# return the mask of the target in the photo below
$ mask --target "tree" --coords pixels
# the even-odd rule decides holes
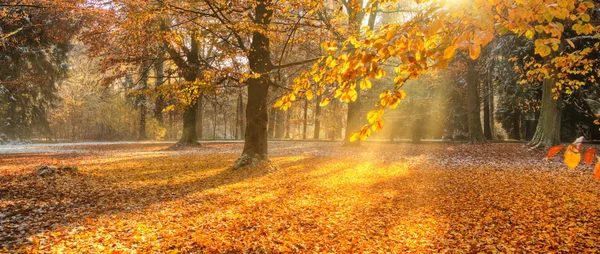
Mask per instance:
[[[477,69],[477,61],[473,60],[468,60],[467,69],[467,108],[469,139],[471,143],[477,143],[486,142],[482,129],[480,114],[479,87],[479,73]]]
[[[66,67],[67,55],[71,47],[70,41],[85,21],[79,13],[72,10],[77,1],[69,1],[46,0],[30,4],[26,1],[3,1],[0,5],[1,9],[0,14],[0,63],[2,67],[0,71],[0,133],[4,133],[10,138],[30,138],[34,131],[49,133],[48,113],[52,110],[57,100],[56,92],[58,83],[66,77]]]
[[[595,27],[591,24],[589,11],[595,5],[591,2],[563,1],[557,4],[553,1],[519,2],[502,1],[491,3],[484,0],[475,0],[470,3],[471,8],[466,8],[459,3],[450,3],[426,2],[427,7],[417,13],[410,21],[400,24],[389,24],[382,27],[377,32],[367,33],[363,38],[351,37],[340,47],[331,43],[323,44],[330,56],[321,58],[313,67],[311,71],[300,75],[294,82],[295,90],[281,99],[284,103],[293,95],[297,95],[301,86],[314,80],[320,92],[331,88],[336,92],[332,95],[347,103],[355,100],[358,84],[366,84],[359,86],[361,90],[370,89],[370,79],[380,79],[388,73],[380,67],[394,59],[400,59],[396,66],[395,85],[394,89],[382,91],[376,108],[367,115],[368,123],[352,136],[352,140],[365,139],[374,131],[379,131],[383,126],[382,118],[386,109],[396,108],[398,104],[406,95],[401,89],[407,80],[416,78],[433,69],[445,69],[454,58],[458,49],[468,51],[470,58],[474,60],[480,57],[481,51],[496,35],[513,34],[531,39],[535,38],[535,54],[543,58],[549,56],[549,63],[543,64],[532,64],[529,74],[542,79],[556,79],[554,92],[560,91],[564,84],[569,84],[565,92],[573,91],[583,84],[583,80],[595,80],[595,75],[590,72],[594,64],[589,57],[590,53],[597,51],[598,45],[588,46],[569,52],[550,56],[552,52],[559,51],[560,45],[573,44],[567,40],[561,40],[564,29],[563,21],[575,21],[571,28],[578,35],[585,36],[596,33]],[[577,71],[577,77],[568,74],[572,71]],[[560,71],[548,71],[551,67]]]

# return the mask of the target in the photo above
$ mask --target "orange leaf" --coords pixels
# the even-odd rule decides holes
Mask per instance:
[[[564,155],[564,161],[569,168],[573,169],[580,163],[581,159],[581,155],[574,145],[569,145]]]
[[[594,168],[594,180],[596,181],[600,180],[600,163],[596,163],[595,167]]]
[[[564,145],[558,145],[550,148],[548,153],[546,159],[547,160],[554,156],[555,155],[563,149]]]
[[[586,164],[587,165],[593,164],[592,163],[595,157],[595,153],[596,149],[597,148],[591,147],[584,153],[584,160]]]

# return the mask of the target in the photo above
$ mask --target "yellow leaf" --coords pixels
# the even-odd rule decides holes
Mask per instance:
[[[569,168],[573,169],[579,164],[581,159],[581,155],[573,145],[569,145],[564,155],[564,161]]]
[[[284,102],[282,101],[284,100],[280,99],[273,105],[274,108],[278,108],[282,106]]]
[[[305,95],[307,100],[312,100],[313,98],[313,91],[311,90],[307,90],[309,91],[306,91]]]
[[[360,83],[360,87],[362,90],[366,89],[370,89],[372,87],[372,83],[370,82],[368,78],[364,78]]]
[[[349,140],[350,138],[350,142],[353,142],[360,138],[360,133],[356,132],[358,133],[354,133],[350,136]]]
[[[533,30],[527,30],[525,33],[525,37],[530,40],[534,37],[534,33],[535,34]]]
[[[474,44],[470,44],[468,48],[469,50],[469,54],[471,59],[475,60],[476,59],[480,56],[481,52],[481,47],[478,45]]]
[[[320,102],[320,106],[322,107],[327,106],[330,102],[330,98],[325,98]]]
[[[377,121],[378,121],[381,115],[381,111],[379,111],[373,110],[368,113],[367,118],[370,124],[372,124]]]
[[[455,56],[455,52],[456,48],[455,46],[450,46],[444,50],[444,59],[450,59],[454,57]]]
[[[535,53],[540,55],[542,57],[548,56],[551,52],[551,48],[548,46],[544,44],[537,44],[536,42],[535,49]]]
[[[583,14],[581,17],[580,16],[581,20],[585,22],[589,22],[590,20],[590,16],[588,14]]]
[[[372,125],[372,130],[376,132],[380,131],[383,127],[383,121],[380,120],[376,122]]]

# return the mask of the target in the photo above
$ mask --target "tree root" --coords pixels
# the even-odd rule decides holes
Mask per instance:
[[[163,150],[166,151],[175,151],[184,150],[188,149],[199,148],[203,147],[201,143],[200,142],[190,143],[186,143],[178,142],[173,145]]]
[[[251,156],[247,154],[242,154],[236,161],[233,166],[231,170],[235,170],[248,166],[252,167],[257,166],[261,163],[266,162],[272,162],[265,156],[261,156],[257,154],[258,155]]]

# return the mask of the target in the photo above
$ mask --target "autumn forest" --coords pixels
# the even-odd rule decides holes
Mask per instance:
[[[508,253],[600,253],[600,155],[595,155],[600,139],[600,2],[591,0],[101,0],[0,0],[0,253]]]

